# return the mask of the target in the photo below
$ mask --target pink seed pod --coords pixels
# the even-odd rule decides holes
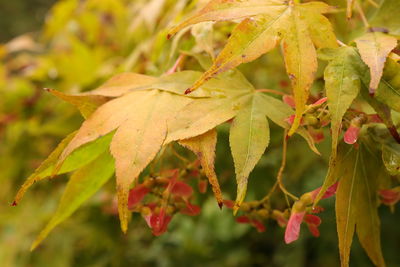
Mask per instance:
[[[344,135],[344,142],[348,144],[354,144],[357,142],[361,128],[359,126],[351,125],[350,126],[347,130]]]

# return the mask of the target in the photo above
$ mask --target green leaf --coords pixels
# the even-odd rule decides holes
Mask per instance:
[[[385,104],[380,102],[374,97],[368,94],[368,90],[365,84],[367,84],[365,78],[363,81],[363,85],[361,90],[361,94],[363,97],[368,103],[377,113],[382,120],[385,125],[392,136],[396,141],[400,143],[400,136],[394,123],[392,119],[391,111],[389,107]]]
[[[381,162],[364,144],[360,144],[359,149],[353,149],[343,164],[342,170],[336,197],[336,218],[339,241],[339,248],[342,266],[349,266],[350,249],[355,231],[362,246],[372,261],[377,266],[386,266],[382,255],[380,235],[380,222],[377,211],[378,201],[377,195],[378,177]]]
[[[59,169],[55,167],[62,152],[67,146],[77,133],[73,132],[65,138],[49,156],[22,185],[15,198],[14,203],[17,204],[22,198],[28,189],[35,183],[44,179],[76,170],[86,165],[95,159],[108,148],[109,144],[110,144],[113,133],[104,136],[79,148],[68,156],[65,160],[64,164]]]
[[[261,110],[266,116],[276,124],[281,127],[288,130],[290,126],[285,120],[289,117],[294,114],[293,109],[283,102],[273,97],[258,92],[255,96],[263,102]],[[309,132],[303,127],[299,127],[296,133],[303,137],[306,141],[312,151],[319,155],[321,154],[316,147],[313,139]]]
[[[375,97],[376,99],[385,104],[395,111],[400,112],[400,64],[389,57],[386,62],[381,82],[376,92]]]
[[[396,0],[383,0],[378,10],[373,16],[369,22],[371,26],[383,28],[389,30],[390,34],[400,35],[400,18],[398,15],[398,10],[400,10],[400,1]]]
[[[108,151],[101,155],[95,160],[88,165],[80,169],[71,176],[58,207],[55,213],[50,221],[38,236],[32,245],[31,250],[35,249],[48,235],[57,225],[61,223],[74,213],[79,207],[95,193],[111,178],[114,171],[114,161]]]
[[[237,186],[237,194],[236,203],[234,208],[234,212],[237,211],[244,199],[247,190],[248,176],[262,156],[269,143],[270,135],[268,121],[265,115],[262,111],[263,104],[258,97],[254,95],[246,102],[244,107],[240,110],[233,121],[231,126],[229,140],[235,167]]]
[[[334,50],[322,49],[319,54],[321,58],[330,60],[325,70],[324,74],[326,94],[328,99],[328,104],[331,121],[332,143],[331,161],[335,159],[337,150],[337,146],[342,123],[342,118],[358,94],[360,89],[360,70],[364,68],[365,70],[365,66],[361,60],[355,48],[351,47],[342,47]]]
[[[382,156],[383,162],[389,174],[393,176],[400,175],[400,144],[394,143],[387,143],[389,144],[384,144],[382,148]]]

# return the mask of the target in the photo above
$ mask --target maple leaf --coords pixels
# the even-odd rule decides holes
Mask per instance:
[[[37,182],[42,180],[54,177],[54,175],[58,175],[74,171],[88,164],[94,160],[107,149],[111,141],[112,135],[107,135],[100,138],[75,150],[65,161],[61,167],[56,167],[60,156],[63,151],[76,134],[76,132],[73,132],[63,139],[57,147],[41,165],[37,168],[33,174],[29,176],[18,191],[14,199],[14,205],[17,205],[31,186]]]
[[[109,147],[114,160],[117,184],[118,208],[122,230],[126,232],[130,215],[129,206],[129,195],[130,189],[146,166],[150,163],[162,147],[173,141],[179,141],[198,155],[219,204],[222,205],[222,197],[214,169],[216,134],[213,129],[220,124],[232,119],[240,113],[233,128],[243,129],[246,136],[246,130],[240,117],[246,115],[246,110],[254,108],[253,114],[267,123],[266,116],[282,127],[287,129],[291,126],[283,120],[294,113],[292,109],[281,101],[256,91],[250,83],[237,71],[230,71],[203,84],[196,95],[184,96],[184,88],[200,77],[200,72],[186,71],[156,78],[132,73],[117,75],[96,90],[78,95],[68,95],[52,90],[51,93],[77,106],[87,118],[78,131],[67,138],[25,183],[15,198],[18,202],[30,185],[41,179],[74,170],[89,163]],[[239,207],[246,191],[248,176],[262,154],[257,146],[252,145],[247,151],[248,156],[254,158],[244,165],[245,171],[238,169],[237,173],[243,172],[238,177],[238,198],[236,203]],[[317,153],[312,138],[304,128],[299,128],[298,133],[306,139],[312,149]],[[241,141],[237,146],[241,152],[240,146],[247,145]],[[233,152],[235,162],[238,163],[237,153]]]
[[[333,161],[335,159],[340,130],[341,130],[342,118],[354,100],[358,96],[361,86],[361,80],[360,75],[365,65],[360,61],[359,56],[355,48],[349,47],[342,47],[337,49],[322,49],[319,54],[319,57],[324,60],[328,60],[329,62],[324,72],[325,87],[328,100],[328,104],[331,122],[332,144],[332,151],[331,156]]]
[[[378,10],[373,15],[369,23],[373,28],[377,28],[382,30],[387,31],[391,34],[398,35],[400,34],[400,18],[398,15],[398,11],[400,8],[400,2],[396,0],[382,0]]]
[[[270,137],[268,121],[263,111],[263,103],[261,99],[255,95],[249,99],[245,105],[247,107],[240,109],[240,110],[233,121],[231,126],[229,140],[234,161],[236,176],[238,187],[237,197],[235,209],[243,202],[246,193],[248,176],[262,156],[269,143],[269,139]]]
[[[68,183],[55,213],[47,225],[40,233],[32,245],[30,250],[34,250],[47,236],[55,227],[66,219],[79,208],[80,205],[88,199],[102,187],[112,176],[114,172],[114,161],[110,154],[106,151],[96,159],[87,165],[81,168],[72,175]]]
[[[394,176],[399,175],[400,175],[400,144],[394,143],[386,143],[388,144],[383,144],[382,149],[382,156],[383,162],[389,174]]]
[[[293,110],[281,101],[256,91],[253,86],[235,71],[234,73],[239,79],[236,80],[236,90],[230,92],[229,96],[225,98],[212,98],[200,99],[192,102],[186,106],[184,111],[179,113],[169,128],[169,133],[165,143],[177,140],[180,140],[199,135],[230,119],[235,118],[232,126],[230,140],[235,166],[235,171],[237,175],[238,191],[234,211],[238,211],[237,210],[244,198],[246,192],[248,176],[260,158],[264,151],[267,143],[256,143],[249,127],[255,132],[253,121],[248,124],[246,120],[239,117],[248,115],[247,110],[251,110],[253,118],[256,117],[267,123],[265,116],[269,117],[273,121],[280,126],[284,128],[290,128],[289,124],[285,122],[285,118],[293,114]],[[318,153],[311,136],[304,128],[300,128],[298,132],[308,143],[313,151]],[[269,131],[268,123],[258,135],[258,140],[265,138],[267,141],[269,137],[264,135]]]
[[[397,45],[397,39],[391,36],[382,33],[376,32],[371,32],[373,33],[368,33],[360,37],[355,40],[358,49],[361,55],[362,60],[369,66],[370,70],[371,78],[369,88],[370,95],[374,95],[378,87],[381,78],[383,73],[383,69],[387,58],[389,54]]]
[[[208,179],[218,203],[221,208],[223,204],[223,200],[222,195],[216,173],[214,169],[215,155],[215,149],[217,141],[217,134],[216,130],[211,130],[199,136],[179,141],[180,144],[194,152],[199,158],[202,167]]]
[[[370,258],[376,266],[385,266],[381,250],[380,229],[380,223],[377,210],[377,191],[373,189],[376,188],[378,183],[377,178],[381,161],[374,153],[368,152],[372,149],[365,144],[361,143],[359,149],[350,148],[342,167],[341,170],[339,185],[337,190],[336,205],[336,218],[338,232],[340,257],[343,266],[348,266],[349,260],[350,250],[354,233],[356,232],[359,240],[362,246]]]
[[[296,117],[288,135],[293,134],[299,126],[301,117],[305,110],[305,106],[317,67],[317,58],[315,47],[337,47],[336,39],[329,21],[322,14],[332,11],[332,7],[320,2],[314,2],[299,4],[292,1],[276,0],[263,1],[259,0],[234,1],[212,0],[202,10],[170,31],[171,35],[186,27],[200,22],[244,19],[233,31],[225,47],[219,54],[211,68],[185,92],[189,94],[210,78],[220,73],[244,63],[252,61],[271,50],[282,40],[286,68],[293,88],[296,106]]]
[[[375,94],[375,98],[379,101],[385,104],[392,109],[400,113],[400,85],[399,81],[400,73],[400,64],[394,60],[389,57],[386,62],[382,78],[378,88]]]

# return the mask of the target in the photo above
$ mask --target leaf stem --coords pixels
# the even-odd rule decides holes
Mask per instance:
[[[356,0],[355,5],[355,6],[360,16],[365,28],[369,29],[370,28],[370,24],[369,24],[364,12],[358,0],[357,2]]]
[[[178,153],[173,146],[172,144],[170,147],[172,154],[182,161],[186,163],[190,162],[189,161],[189,160],[185,158]]]
[[[277,179],[278,184],[281,190],[285,195],[285,197],[288,196],[295,200],[298,200],[299,198],[292,194],[287,190],[283,184],[282,178],[284,170],[286,166],[287,150],[287,137],[288,131],[286,130],[285,129],[283,138],[282,161],[280,168],[278,172]]]
[[[369,4],[370,3],[373,7],[378,8],[379,8],[379,3],[378,5],[375,1],[371,0],[367,0]]]
[[[336,40],[338,44],[342,47],[346,47],[347,45],[341,41],[337,39],[338,40]]]
[[[259,202],[264,203],[268,201],[269,201],[269,200],[271,196],[275,191],[278,185],[278,181],[276,181],[273,186],[272,186],[270,190],[264,198]]]

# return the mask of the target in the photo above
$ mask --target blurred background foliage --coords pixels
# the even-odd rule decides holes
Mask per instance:
[[[202,213],[196,217],[178,215],[174,217],[167,233],[157,238],[152,236],[151,232],[139,216],[134,216],[127,236],[121,233],[117,217],[113,211],[115,200],[114,182],[110,183],[68,220],[55,230],[45,242],[32,254],[29,249],[31,243],[55,210],[59,198],[68,178],[64,176],[35,186],[17,207],[10,207],[14,194],[23,181],[54,148],[61,139],[78,127],[82,119],[73,107],[42,91],[46,87],[70,93],[91,90],[115,74],[128,70],[157,76],[167,71],[181,53],[195,55],[200,61],[208,55],[214,56],[223,45],[232,24],[221,23],[212,28],[210,24],[205,24],[192,30],[181,33],[172,41],[166,40],[166,29],[207,1],[173,0],[13,0],[0,3],[0,113],[0,266],[253,266],[325,266],[339,266],[333,199],[324,201],[325,211],[322,215],[321,238],[315,239],[304,228],[299,241],[287,246],[283,241],[283,230],[273,222],[268,223],[266,232],[261,234],[249,226],[236,223],[229,209],[219,210],[209,190],[207,196],[198,196],[196,202],[202,206]],[[319,145],[323,157],[314,156],[302,139],[292,138],[289,142],[288,165],[285,175],[285,182],[290,190],[298,194],[312,190],[320,185],[325,175],[329,148],[329,139]],[[281,158],[282,130],[273,128],[270,147],[251,176],[247,200],[261,199],[274,182]],[[279,51],[275,51],[250,64],[245,65],[240,68],[258,88],[276,88],[289,92],[288,83]],[[229,150],[227,130],[228,124],[219,127],[219,143],[217,149],[217,171],[226,198],[233,198],[235,189],[233,165]],[[387,207],[381,208],[383,249],[389,267],[399,263],[400,232],[398,226],[399,215],[390,213]],[[352,266],[372,266],[356,241],[351,258]],[[345,41],[351,39],[350,30],[343,31],[342,25],[338,25],[338,35]],[[202,69],[193,57],[186,57],[187,63],[193,69]],[[275,205],[284,209],[286,204],[277,192]],[[344,7],[344,1],[326,1]],[[314,91],[318,92],[322,83],[316,81]],[[344,14],[338,14],[331,18],[341,24],[343,19],[334,19]]]

